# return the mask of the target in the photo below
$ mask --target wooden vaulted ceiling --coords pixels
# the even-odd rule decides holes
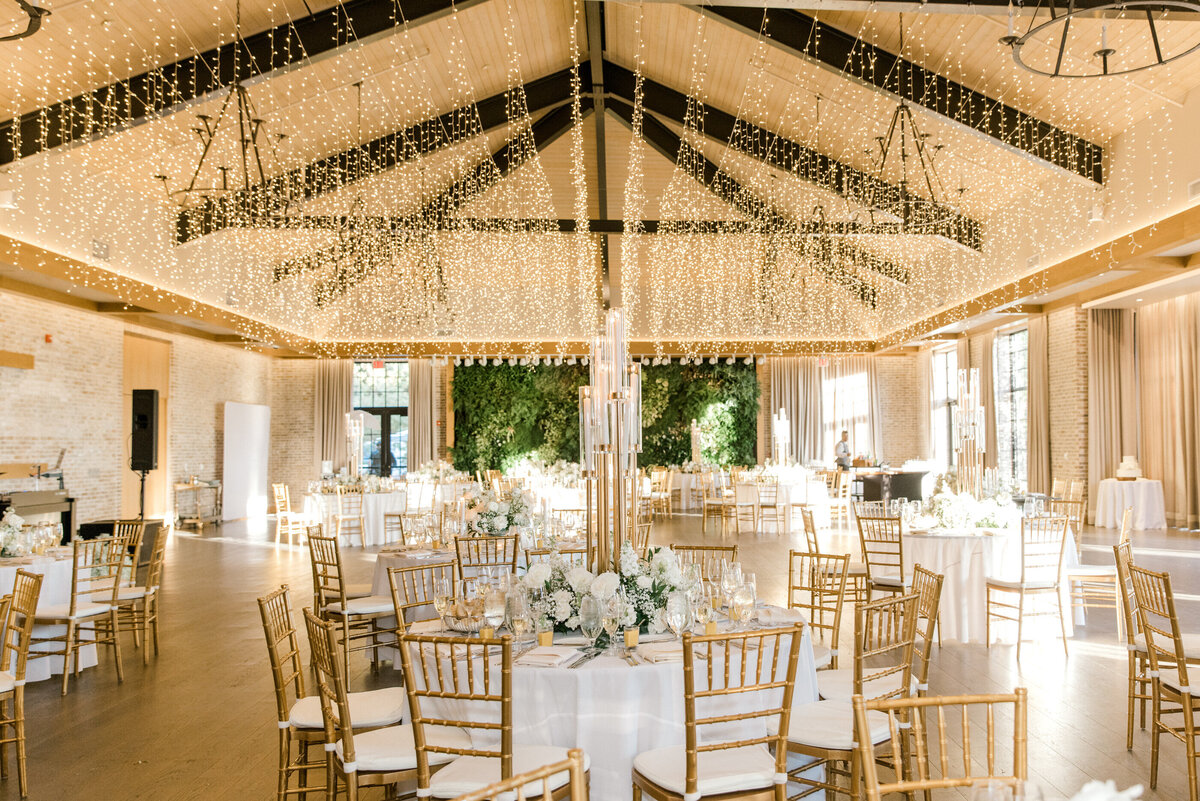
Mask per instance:
[[[588,66],[588,31],[569,0],[479,0],[452,5],[431,0],[396,5],[405,22],[378,25],[378,31],[356,42],[355,13],[371,0],[353,0],[323,50],[252,80],[251,95],[269,130],[287,132],[274,171],[295,170],[504,92],[514,79],[527,84],[569,68],[576,57]],[[644,76],[670,93],[697,95],[717,114],[721,112],[829,157],[844,169],[874,171],[874,138],[885,130],[897,98],[803,54],[786,42],[788,12],[772,10],[764,24],[761,9],[707,9],[671,3],[604,3],[604,76],[633,67],[641,51]],[[22,115],[29,119],[55,104],[229,43],[233,40],[236,0],[216,0],[202,8],[188,0],[69,0],[58,5],[40,33],[0,51],[12,79],[0,86],[0,107],[13,125],[0,124],[0,149]],[[1095,103],[1097,82],[1042,79],[1018,69],[997,41],[1006,24],[1002,8],[991,14],[904,14],[904,58],[962,86],[1101,150],[1132,124],[1178,102],[1200,83],[1200,72],[1190,60],[1104,85],[1104,103]],[[943,146],[937,162],[958,213],[984,231],[998,220],[997,209],[1011,209],[1049,186],[1079,187],[1098,174],[1077,174],[933,112],[919,117],[931,140]],[[149,114],[150,123],[107,135],[78,137],[74,147],[1,159],[18,171],[24,159],[86,158],[88,173],[150,192],[162,190],[158,174],[179,183],[196,161],[195,114],[215,114],[223,97],[208,95],[169,113]],[[423,160],[419,168],[405,164],[316,198],[304,207],[307,214],[343,215],[354,196],[379,215],[404,215],[414,209],[394,207],[398,198],[415,197],[461,178],[463,167],[503,148],[509,130],[500,124]],[[715,166],[795,220],[818,202],[829,203],[836,216],[848,221],[862,203],[833,203],[836,194],[797,177],[784,163],[769,164],[731,148],[717,132],[695,138],[648,101],[648,111],[663,127],[697,147]],[[590,215],[620,220],[629,135],[618,122],[622,100],[611,86],[605,151],[597,152],[594,119],[585,120]],[[901,17],[879,2],[874,10],[805,12],[808,16],[890,53],[899,53]],[[242,0],[240,17],[244,36],[337,11],[335,3],[299,0]],[[569,145],[561,138],[540,154],[556,215],[565,220],[574,214]],[[647,219],[657,218],[662,193],[677,173],[671,161],[652,152],[646,159]],[[695,206],[701,219],[736,219],[729,206],[700,190]],[[1200,21],[1182,18],[1162,30],[1165,43],[1197,37]],[[1109,25],[1109,40],[1133,48],[1119,21],[1081,20],[1083,26]],[[607,165],[607,210],[602,216],[594,172],[602,156]],[[931,284],[925,306],[914,305],[913,319],[936,310],[937,290]],[[264,232],[263,238],[307,237],[319,246],[319,232]],[[556,106],[547,100],[532,116],[535,120]],[[881,177],[898,182],[895,165]],[[920,246],[954,248],[954,242]],[[877,248],[892,258],[895,248]]]

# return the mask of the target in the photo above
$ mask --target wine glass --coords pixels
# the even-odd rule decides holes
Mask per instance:
[[[756,603],[758,597],[757,592],[756,575],[752,572],[743,572],[743,584],[749,587],[752,595]]]
[[[518,586],[511,586],[507,593],[505,609],[508,629],[512,632],[518,643],[522,641],[531,628],[530,607],[524,591]]]
[[[582,600],[579,611],[581,631],[589,643],[589,648],[595,650],[596,642],[603,628],[603,613],[600,602],[593,595],[587,595]]]
[[[709,583],[705,582],[700,586],[700,597],[698,602],[693,608],[695,620],[701,627],[702,631],[712,619],[715,590],[713,586]]]
[[[691,607],[685,592],[675,591],[668,596],[665,609],[665,621],[676,638],[681,638],[683,633],[688,629],[691,623]]]
[[[503,624],[506,614],[506,599],[505,595],[498,586],[490,585],[482,594],[484,601],[483,610],[484,618],[490,628],[496,629]]]
[[[603,603],[602,625],[609,639],[609,652],[615,654],[618,650],[616,633],[626,613],[626,606],[625,599],[622,593],[617,591]]]
[[[453,599],[454,585],[450,577],[444,576],[435,576],[433,584],[433,603],[435,608],[445,627],[446,614]]]
[[[722,593],[728,604],[733,593],[742,582],[741,567],[739,562],[727,562],[722,565],[721,585]]]
[[[734,590],[729,603],[729,616],[732,621],[739,624],[746,623],[752,615],[755,600],[754,587],[747,582],[743,582],[739,587]]]

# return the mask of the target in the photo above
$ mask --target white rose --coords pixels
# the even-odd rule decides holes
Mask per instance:
[[[489,512],[499,512],[499,505],[494,501],[488,501],[487,508]]]
[[[529,521],[526,515],[522,513],[517,513],[513,518],[514,524],[520,526],[524,525]]]
[[[559,590],[553,594],[551,599],[554,605],[554,618],[558,621],[564,621],[572,615],[572,597],[570,592],[566,590]]]
[[[502,515],[497,515],[492,522],[493,531],[500,532],[506,530],[508,525],[508,521],[506,517]]]
[[[532,588],[539,588],[544,586],[546,582],[550,577],[552,571],[550,565],[544,562],[538,562],[528,568],[524,579],[526,584]]]
[[[507,515],[510,510],[510,504],[505,502],[500,502],[496,511],[503,515]]]
[[[609,572],[605,572],[595,578],[591,583],[590,592],[597,599],[603,601],[612,597],[616,591],[620,583],[620,579],[615,573]]]
[[[662,610],[656,612],[650,619],[648,625],[648,631],[652,634],[660,634],[667,631],[668,627],[664,621]]]
[[[576,593],[583,594],[587,592],[593,580],[593,574],[585,568],[577,567],[570,570],[566,575],[567,582]]]
[[[579,628],[580,624],[580,619],[577,615],[571,617],[567,619],[564,625],[569,629],[574,629]]]
[[[652,581],[649,576],[640,576],[636,579],[636,583],[639,588],[645,589],[649,589],[652,585]]]

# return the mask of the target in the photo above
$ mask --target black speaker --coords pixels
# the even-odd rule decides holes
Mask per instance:
[[[157,469],[157,419],[159,404],[159,395],[157,390],[136,390],[132,392],[132,429],[130,466],[133,471],[149,471]]]

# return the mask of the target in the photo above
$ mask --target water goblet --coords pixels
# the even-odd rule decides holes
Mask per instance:
[[[484,601],[483,608],[483,613],[486,624],[494,630],[501,626],[505,620],[507,600],[505,595],[496,585],[489,585],[482,595]]]
[[[683,633],[688,629],[691,623],[691,609],[686,593],[677,591],[671,593],[667,599],[664,616],[667,624],[676,638],[681,638]]]
[[[593,595],[586,595],[581,602],[579,612],[581,630],[589,645],[589,650],[595,650],[596,642],[603,629],[603,613],[600,602]]]
[[[446,625],[445,621],[446,615],[453,599],[454,585],[451,579],[445,576],[435,576],[433,584],[433,602],[435,610],[443,622],[443,626]]]

